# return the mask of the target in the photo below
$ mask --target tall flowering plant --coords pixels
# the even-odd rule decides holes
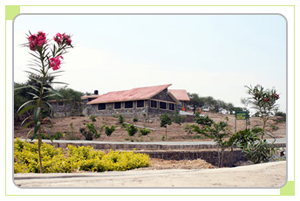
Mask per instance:
[[[50,85],[56,82],[52,82],[55,76],[56,71],[58,71],[61,67],[61,60],[63,59],[63,55],[67,53],[67,49],[73,48],[71,39],[70,35],[58,33],[53,37],[53,42],[52,46],[49,42],[52,40],[48,40],[45,33],[42,30],[37,33],[33,34],[29,32],[27,36],[28,41],[24,46],[30,49],[30,53],[33,57],[33,61],[34,67],[29,72],[29,77],[31,81],[26,87],[33,89],[29,93],[32,97],[32,99],[24,103],[18,110],[18,114],[20,115],[29,110],[33,110],[33,117],[31,116],[28,117],[21,123],[26,127],[33,124],[33,128],[28,132],[27,137],[31,134],[33,134],[32,139],[37,138],[38,140],[38,150],[40,170],[41,174],[43,171],[42,167],[41,152],[40,148],[42,141],[41,137],[41,133],[46,131],[51,134],[50,130],[42,126],[42,113],[44,118],[46,118],[50,120],[54,113],[53,107],[47,102],[48,98],[52,96],[59,95]]]
[[[276,106],[277,106],[276,102],[279,98],[279,94],[277,93],[275,88],[271,89],[264,89],[261,85],[257,85],[253,87],[251,86],[245,86],[247,89],[247,93],[251,96],[249,102],[253,105],[255,109],[257,109],[262,120],[263,123],[262,134],[261,136],[263,140],[263,136],[264,138],[266,124],[269,119],[269,116],[276,110]]]

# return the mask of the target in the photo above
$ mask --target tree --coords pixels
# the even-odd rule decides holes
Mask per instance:
[[[250,86],[244,86],[247,88],[247,92],[250,96],[248,99],[248,103],[252,105],[254,109],[256,109],[258,113],[262,120],[263,124],[262,129],[261,138],[263,141],[266,130],[265,131],[266,124],[269,119],[269,117],[275,110],[277,106],[275,102],[279,99],[279,95],[277,93],[275,88],[271,89],[264,89],[261,85],[257,85],[254,87]]]
[[[165,127],[166,129],[166,133],[165,131],[166,135],[166,139],[167,137],[167,126],[172,124],[172,121],[168,114],[165,113],[161,115],[160,118],[161,122],[160,120],[160,127]]]
[[[194,109],[193,110],[195,115],[195,112],[197,107],[201,107],[204,106],[204,100],[199,97],[198,94],[194,93],[190,94],[189,92],[188,95],[190,99],[190,103]]]

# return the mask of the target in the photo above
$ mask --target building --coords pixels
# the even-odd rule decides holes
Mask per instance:
[[[62,117],[77,116],[82,114],[82,111],[83,107],[81,102],[77,102],[72,100],[62,99],[60,100],[50,100],[49,102],[53,108],[55,112],[54,111],[54,116],[57,117]]]
[[[178,106],[179,109],[182,110],[186,110],[187,108],[187,102],[191,101],[190,100],[189,96],[188,95],[186,90],[180,89],[169,89],[169,91],[179,102],[180,100],[180,104]]]
[[[177,111],[177,105],[181,105],[180,101],[167,89],[172,85],[168,84],[166,85],[152,86],[148,87],[144,87],[136,88],[128,90],[111,92],[101,95],[90,97],[83,97],[83,100],[87,100],[89,98],[94,98],[94,99],[86,103],[85,115],[95,115],[104,116],[119,115],[121,114],[126,117],[157,117],[163,113],[167,113],[171,114]]]

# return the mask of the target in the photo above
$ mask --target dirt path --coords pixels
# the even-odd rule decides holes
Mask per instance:
[[[284,185],[286,181],[286,164],[285,160],[280,162],[276,162],[254,165],[231,168],[211,169],[168,169],[158,170],[140,169],[121,172],[113,171],[114,172],[92,173],[82,173],[60,174],[15,174],[15,184],[21,187],[260,187],[280,187]]]

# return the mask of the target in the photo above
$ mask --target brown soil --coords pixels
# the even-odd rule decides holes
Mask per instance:
[[[163,134],[165,136],[166,129],[161,127],[160,126],[160,122],[147,122],[143,119],[139,119],[139,121],[134,123],[137,125],[156,129],[146,136],[143,136],[139,133],[135,134],[135,136],[130,137],[127,133],[127,131],[121,128],[121,124],[117,123],[118,119],[114,117],[97,117],[94,124],[97,130],[99,131],[102,125],[106,124],[110,126],[115,125],[117,126],[116,131],[111,134],[108,138],[103,131],[100,138],[93,140],[100,141],[116,141],[120,142],[124,141],[149,142],[162,141]],[[66,136],[60,139],[70,140],[74,139],[81,140],[85,139],[79,131],[80,128],[84,128],[84,123],[88,123],[92,121],[87,117],[83,117],[73,116],[75,117],[57,118],[52,119],[53,124],[53,128],[50,129],[52,133],[61,132]],[[181,125],[173,123],[172,125],[168,126],[167,131],[167,138],[164,139],[167,141],[200,141],[211,140],[209,139],[193,139],[197,134],[188,134],[184,131],[185,123]],[[280,117],[271,117],[267,124],[267,129],[271,131],[276,138],[282,138],[286,137],[286,123],[277,123],[276,120]],[[216,122],[224,121],[226,116],[229,118],[229,128],[232,133],[236,132],[235,131],[235,119],[234,115],[226,115],[214,113],[208,113],[204,112],[203,114],[208,116]],[[31,128],[23,129],[19,122],[15,122],[14,133],[14,138],[25,138],[28,132]],[[261,119],[257,117],[251,117],[249,127],[251,128],[256,125],[261,125]],[[237,121],[237,131],[246,129],[246,121]],[[272,130],[271,125],[278,127],[278,130]],[[132,119],[125,119],[125,122],[132,123]]]
[[[211,165],[213,164],[208,163],[204,160],[200,159],[194,160],[182,160],[178,161],[174,160],[169,160],[157,159],[151,158],[150,160],[151,166],[146,168],[138,168],[141,170],[152,170],[171,169],[213,169],[218,168],[218,167]]]

